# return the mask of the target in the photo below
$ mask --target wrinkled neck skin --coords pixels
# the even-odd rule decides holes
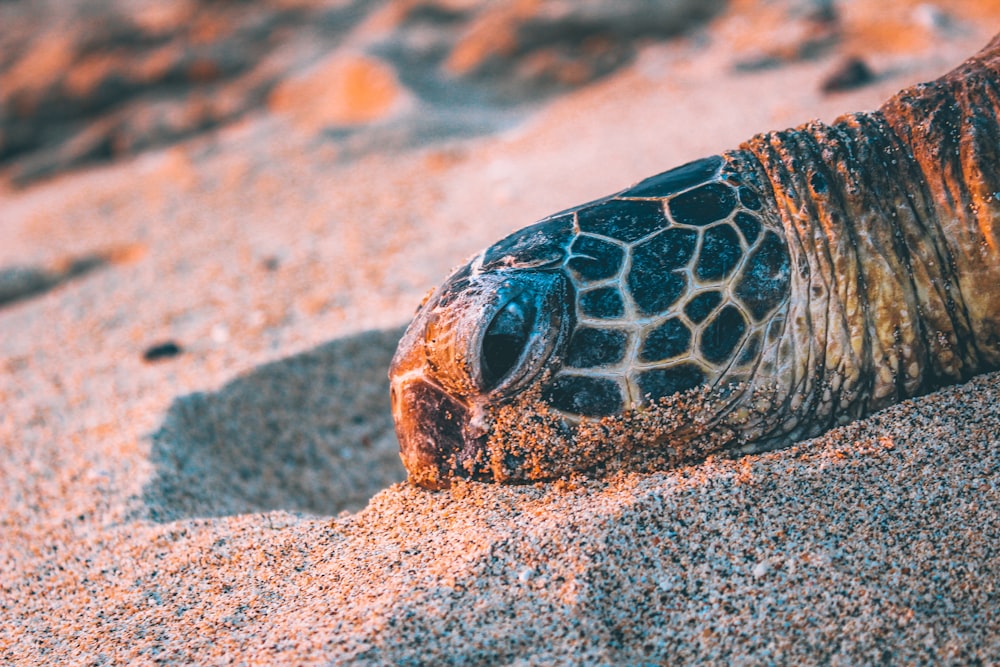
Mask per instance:
[[[757,135],[729,157],[771,184],[770,209],[786,234],[792,266],[791,295],[780,342],[765,353],[744,400],[724,420],[739,431],[744,451],[762,451],[816,434],[902,400],[1000,366],[1000,128],[996,114],[1000,104],[997,40],[943,79],[904,90],[874,113],[845,115],[830,126],[815,122],[792,130]]]

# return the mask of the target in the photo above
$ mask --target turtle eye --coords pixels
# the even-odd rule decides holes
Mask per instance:
[[[533,309],[515,299],[511,301],[498,311],[490,323],[485,332],[480,353],[480,366],[483,383],[487,389],[492,389],[514,370],[527,347],[535,319]]]

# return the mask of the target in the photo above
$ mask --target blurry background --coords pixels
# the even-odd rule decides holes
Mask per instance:
[[[535,103],[610,74],[660,42],[680,38],[699,48],[724,47],[734,69],[749,71],[840,54],[844,61],[826,84],[831,89],[863,84],[884,73],[873,72],[865,59],[887,53],[917,50],[938,40],[960,38],[971,24],[1000,18],[1000,1],[952,0],[948,2],[829,0],[423,0],[0,0],[0,177],[17,186],[86,164],[113,160],[262,115],[275,114],[320,140],[338,146],[342,160],[377,149],[406,147],[442,139],[494,132],[517,123]]]

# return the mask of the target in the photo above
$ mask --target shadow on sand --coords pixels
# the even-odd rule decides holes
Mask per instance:
[[[159,430],[152,435],[151,459],[156,471],[142,493],[147,517],[160,522],[186,518],[219,516],[274,510],[330,515],[363,507],[374,493],[406,477],[400,461],[390,412],[387,369],[402,329],[367,332],[328,343],[307,352],[263,366],[233,380],[217,392],[191,394],[174,400]]]

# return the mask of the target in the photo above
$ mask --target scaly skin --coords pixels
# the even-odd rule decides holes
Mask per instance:
[[[1000,101],[1000,42],[996,38],[986,49],[934,83],[914,86],[896,95],[875,112],[846,115],[830,126],[814,122],[793,130],[759,135],[743,146],[773,187],[767,209],[776,212],[789,244],[793,270],[786,353],[780,355],[770,376],[782,385],[782,406],[761,416],[760,439],[777,438],[781,443],[812,435],[902,400],[1000,366],[1000,260],[997,219],[1000,214],[1000,125],[996,119]]]
[[[828,126],[814,121],[792,130],[757,135],[738,149],[653,177],[621,193],[551,217],[488,248],[449,278],[422,307],[400,344],[391,371],[394,413],[403,459],[415,484],[446,487],[454,476],[496,481],[547,479],[577,472],[596,474],[617,469],[656,469],[717,451],[760,451],[812,436],[897,402],[1000,366],[1000,122],[1000,37],[941,80],[904,89],[875,112],[846,115]]]

